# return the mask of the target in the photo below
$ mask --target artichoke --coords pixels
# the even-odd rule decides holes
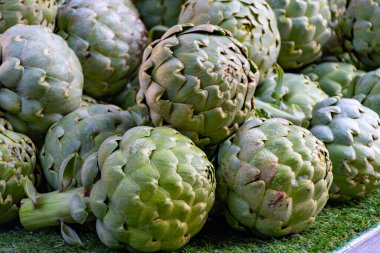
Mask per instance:
[[[178,21],[178,17],[181,11],[181,7],[187,0],[133,0],[137,8],[140,13],[142,19],[148,29],[150,29],[156,26],[163,26],[170,27],[176,25]]]
[[[359,78],[355,79],[351,85],[348,92],[347,97],[356,99],[362,104],[367,107],[371,109],[380,115],[380,68],[375,71],[369,72]]]
[[[353,55],[352,59],[357,57],[366,69],[374,69],[380,67],[380,20],[379,22],[380,14],[380,0],[351,0],[345,15],[340,22],[340,39],[345,41],[344,42],[345,49]]]
[[[275,12],[277,19],[278,27],[281,37],[281,48],[278,62],[284,69],[296,69],[313,62],[319,59],[322,55],[322,49],[329,41],[331,37],[331,28],[329,27],[331,19],[331,14],[327,0],[272,0],[267,0],[267,1]]]
[[[328,149],[333,166],[334,181],[330,190],[330,199],[338,201],[347,201],[353,198],[363,197],[380,186],[380,120],[378,115],[372,110],[361,105],[357,100],[351,99],[340,99],[337,97],[331,97],[321,102],[315,107],[311,124],[311,132],[319,139],[324,141]]]
[[[136,126],[147,124],[148,120],[145,116],[133,111],[123,111],[119,108],[115,106],[109,105],[94,104],[87,107],[81,108],[65,116],[53,126],[48,132],[45,139],[45,144],[42,149],[40,155],[40,162],[46,178],[47,182],[53,189],[58,190],[64,185],[65,188],[70,188],[78,186],[82,186],[81,177],[81,169],[86,158],[91,154],[97,151],[104,140],[111,136],[124,134],[128,130]]]
[[[322,90],[330,96],[337,96],[341,97],[346,95],[350,86],[351,82],[357,77],[364,72],[358,70],[354,65],[348,63],[332,62],[327,62],[316,65],[312,65],[302,71],[307,75],[311,80],[319,83]]]
[[[118,95],[114,96],[111,100],[112,103],[117,105],[126,110],[127,109],[136,105],[137,104],[136,99],[137,94],[140,87],[139,80],[138,76],[129,82],[127,84],[124,88]]]
[[[47,28],[40,26],[17,25],[9,29],[4,33],[0,35],[0,49],[1,53],[0,68],[0,80],[1,84],[0,93],[0,109],[11,123],[16,131],[28,135],[38,144],[40,144],[49,127],[59,120],[63,116],[79,108],[81,101],[83,82],[83,76],[80,63],[74,53],[62,38],[50,32]]]
[[[137,103],[142,106],[147,105],[154,125],[159,126],[163,124],[167,124],[188,136],[200,147],[205,148],[219,144],[236,131],[239,125],[245,121],[253,108],[253,96],[259,76],[256,66],[247,59],[247,53],[243,45],[233,38],[228,31],[213,25],[201,25],[194,27],[189,24],[175,26],[169,29],[161,39],[154,42],[149,46],[144,53],[143,63],[139,73],[140,89],[137,95]]]
[[[311,81],[308,77],[301,74],[284,74],[280,71],[277,76],[273,75],[264,80],[255,93],[256,109],[259,116],[266,118],[284,118],[292,122],[293,124],[305,127],[309,125],[311,119],[314,106],[329,96],[319,88],[318,83]]]
[[[54,30],[56,15],[57,17],[57,5],[56,0],[26,0],[22,1],[18,0],[0,0],[0,33],[4,33],[7,29],[18,24],[33,25],[42,25],[48,27],[52,30]]]
[[[27,136],[8,130],[2,125],[0,125],[0,160],[1,158],[0,167],[0,224],[4,224],[15,220],[18,216],[20,200],[26,196],[23,186],[24,179],[27,178],[34,183],[35,181],[36,153],[37,151],[32,141]]]
[[[293,125],[285,119],[271,119],[267,120],[255,119],[246,122],[235,135],[226,140],[219,151],[219,168],[217,172],[218,194],[225,205],[225,217],[230,226],[241,231],[249,231],[260,236],[277,237],[300,232],[310,227],[328,200],[329,196],[328,192],[333,179],[331,162],[325,145],[314,137],[307,129]]]
[[[205,153],[198,149],[191,140],[173,129],[165,127],[152,128],[148,127],[137,127],[130,130],[122,137],[111,137],[104,142],[99,149],[98,156],[98,162],[101,173],[101,178],[94,186],[90,192],[86,191],[87,187],[60,192],[55,192],[39,195],[31,195],[31,199],[24,199],[20,212],[21,222],[26,229],[40,229],[45,227],[74,222],[82,223],[91,218],[88,211],[97,217],[97,231],[100,238],[107,246],[114,248],[123,248],[136,251],[149,252],[164,250],[175,250],[185,245],[193,236],[199,232],[205,223],[214,201],[216,183],[213,166],[207,159]],[[66,226],[63,226],[63,232],[68,240]]]
[[[276,62],[280,51],[280,35],[277,26],[276,18],[274,12],[265,0],[211,0],[207,1],[201,0],[190,0],[185,4],[183,9],[179,18],[179,24],[192,23],[196,25],[205,24],[210,24],[217,25],[231,32],[233,36],[243,44],[248,50],[249,57],[257,66],[262,76],[265,76]]]
[[[145,26],[139,18],[137,13],[124,5],[122,0],[72,0],[61,7],[58,14],[58,34],[64,38],[75,52],[82,64],[84,76],[84,92],[89,95],[95,98],[105,98],[116,94],[122,90],[131,75],[136,72],[139,65],[140,65],[143,52],[148,42]]]

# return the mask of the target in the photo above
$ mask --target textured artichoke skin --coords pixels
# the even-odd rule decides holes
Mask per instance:
[[[380,115],[380,69],[364,74],[363,76],[355,80],[350,87],[348,92],[347,97],[353,98],[359,101],[360,103],[376,112],[376,113]]]
[[[277,76],[273,75],[264,80],[262,84],[258,88],[255,93],[256,107],[259,114],[267,118],[284,118],[292,122],[293,124],[305,127],[309,125],[311,119],[314,106],[319,102],[327,98],[327,94],[320,89],[318,83],[311,81],[307,76],[300,74],[290,74],[285,74],[281,91],[280,98],[277,100],[275,93],[277,80]]]
[[[351,0],[345,15],[340,22],[340,28],[341,32],[340,37],[344,42],[345,49],[350,52],[363,63],[367,69],[374,69],[380,67],[380,24],[379,20],[380,16],[380,0]]]
[[[45,139],[45,144],[42,149],[40,155],[40,161],[48,184],[55,190],[61,189],[64,184],[63,172],[73,166],[72,180],[70,184],[64,187],[67,188],[82,186],[81,175],[81,170],[84,162],[87,157],[98,150],[103,141],[111,136],[124,134],[127,130],[140,125],[148,124],[148,120],[145,116],[133,111],[123,111],[116,106],[110,105],[94,104],[87,107],[81,108],[67,115],[49,129]]]
[[[330,96],[337,96],[342,97],[347,95],[351,82],[356,78],[364,72],[358,70],[355,66],[349,63],[331,62],[326,62],[316,65],[312,65],[301,71],[311,79],[311,80],[319,83],[321,88],[324,92]]]
[[[58,7],[57,6],[56,0],[22,0],[24,1],[16,0],[0,0],[0,33],[4,32],[9,28],[13,26],[18,24],[31,25],[42,25],[54,30],[55,22],[57,14]]]
[[[330,190],[330,199],[338,201],[347,201],[353,198],[363,197],[380,186],[380,123],[379,116],[373,111],[363,106],[357,101],[353,99],[340,99],[337,97],[331,97],[318,104],[314,109],[311,132],[319,139],[325,142],[333,165],[334,182]]]
[[[95,98],[105,98],[116,94],[121,91],[132,74],[137,71],[138,66],[140,65],[143,52],[148,43],[147,32],[145,26],[139,18],[137,13],[124,5],[121,0],[71,0],[60,9],[58,15],[58,34],[64,38],[75,52],[82,64],[85,81],[84,82],[84,92],[89,95]]]
[[[133,0],[139,12],[144,23],[149,30],[155,26],[161,25],[169,27],[176,25],[178,21],[178,17],[181,11],[181,6],[188,0]]]
[[[195,25],[206,24],[210,24],[217,25],[231,32],[233,36],[243,44],[248,50],[249,57],[257,66],[262,76],[265,76],[276,62],[280,51],[281,38],[277,26],[276,17],[272,9],[265,0],[210,0],[206,1],[202,0],[190,0],[184,6],[179,19],[179,24],[192,23]]]
[[[74,53],[62,38],[50,32],[47,27],[37,26],[18,25],[9,29],[4,33],[0,35],[0,48],[2,55],[0,63],[0,80],[1,84],[0,95],[0,110],[4,112],[5,116],[11,123],[16,131],[29,135],[38,145],[43,139],[43,137],[51,125],[58,121],[62,116],[75,110],[80,106],[83,86],[83,78],[81,65]]]
[[[331,28],[329,27],[331,19],[331,14],[327,0],[267,0],[267,1],[275,12],[277,19],[278,27],[281,37],[281,49],[278,62],[284,69],[296,69],[311,63],[319,59],[322,55],[322,49],[329,41],[331,37]]]
[[[138,91],[140,87],[138,75],[137,77],[130,81],[118,95],[113,97],[111,100],[112,103],[117,105],[121,108],[126,110],[127,109],[136,105],[137,103],[136,98]]]
[[[323,208],[328,200],[329,196],[328,192],[332,182],[332,168],[328,153],[324,144],[313,136],[308,130],[301,127],[292,125],[289,121],[282,119],[271,119],[267,120],[255,119],[246,122],[235,135],[226,140],[219,151],[219,167],[216,173],[218,186],[218,193],[226,207],[225,214],[228,223],[234,228],[241,231],[249,231],[261,236],[278,237],[301,232],[309,227]]]
[[[100,238],[107,246],[118,248],[123,247],[145,252],[150,252],[162,250],[173,250],[181,248],[196,234],[201,230],[214,203],[216,182],[213,165],[207,159],[205,153],[195,146],[192,141],[175,130],[167,127],[137,127],[130,130],[122,137],[112,137],[106,140],[101,146],[98,153],[98,160],[101,172],[101,178],[91,191],[91,209],[97,218],[97,231]]]
[[[247,53],[243,46],[224,29],[211,25],[201,25],[194,27],[190,24],[173,26],[161,39],[154,42],[145,50],[143,61],[139,76],[140,82],[140,89],[137,95],[137,101],[139,105],[148,105],[153,124],[157,126],[167,124],[188,136],[200,147],[216,145],[223,141],[237,130],[238,126],[244,122],[253,108],[253,96],[259,76],[256,66],[247,60]]]
[[[26,197],[23,186],[23,181],[25,177],[29,178],[31,182],[35,183],[35,178],[34,174],[36,163],[36,154],[37,150],[31,140],[26,136],[6,129],[2,126],[0,126],[0,205],[0,224],[4,224],[12,221],[16,219],[18,215],[20,200]]]

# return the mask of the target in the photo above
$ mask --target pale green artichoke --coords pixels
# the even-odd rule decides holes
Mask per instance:
[[[345,14],[347,5],[347,0],[328,0],[329,6],[331,13],[331,26],[334,30],[338,25],[339,23],[339,19]]]
[[[0,93],[0,109],[11,123],[17,132],[19,132],[29,135],[38,145],[42,142],[45,134],[51,125],[52,125],[65,115],[80,107],[83,83],[82,69],[80,63],[74,53],[62,38],[50,32],[47,27],[37,26],[18,25],[9,29],[4,33],[0,35],[0,48],[1,52],[0,69],[0,80],[1,84]]]
[[[89,95],[95,98],[105,98],[116,94],[122,90],[131,75],[136,72],[141,62],[143,51],[147,45],[148,41],[146,28],[139,18],[137,13],[124,5],[122,0],[71,0],[59,9],[58,20],[58,34],[64,38],[75,52],[82,64],[85,81],[84,82],[84,92]]]
[[[151,252],[163,250],[173,250],[181,248],[196,234],[201,230],[214,203],[216,182],[212,163],[208,161],[204,152],[197,148],[191,140],[173,129],[165,127],[152,128],[148,127],[137,127],[130,130],[122,137],[112,137],[103,142],[98,153],[98,162],[102,176],[89,193],[83,188],[60,192],[54,192],[40,195],[30,194],[31,200],[24,199],[20,212],[20,221],[26,229],[40,229],[45,227],[74,222],[82,223],[91,218],[88,211],[97,217],[97,230],[99,237],[107,246],[142,252]],[[63,226],[63,233],[66,239],[70,241],[69,234],[65,234],[67,227]]]
[[[296,69],[311,63],[319,59],[322,55],[322,49],[329,41],[331,37],[331,28],[329,27],[331,19],[331,14],[327,0],[267,0],[267,1],[275,12],[277,19],[278,27],[281,37],[281,49],[278,62],[284,69]]]
[[[163,26],[170,27],[176,25],[178,21],[178,17],[181,11],[181,7],[187,0],[133,0],[140,14],[143,21],[149,30],[150,29],[156,26]]]
[[[213,25],[201,25],[194,27],[189,24],[174,26],[159,40],[152,43],[145,51],[139,78],[141,87],[137,95],[137,102],[143,106],[147,105],[154,125],[159,126],[165,124],[169,125],[188,136],[199,146],[203,148],[219,144],[236,131],[240,124],[244,123],[253,108],[253,96],[259,76],[256,66],[247,59],[247,53],[244,47],[225,30]]]
[[[293,124],[305,127],[309,125],[311,119],[314,106],[319,102],[327,98],[327,94],[320,89],[318,83],[311,81],[307,76],[300,74],[281,74],[271,76],[264,80],[262,84],[257,88],[255,95],[256,110],[261,117],[268,118],[284,118],[292,122]]]
[[[340,39],[344,41],[345,49],[353,55],[353,58],[358,58],[367,69],[374,69],[380,67],[380,0],[351,0],[345,15],[340,22]]]
[[[0,0],[0,33],[4,32],[9,28],[18,24],[31,25],[42,25],[48,27],[52,30],[54,30],[55,22],[57,14],[57,9],[58,9],[56,0],[22,0],[24,1],[16,0]]]
[[[332,62],[326,62],[316,65],[312,65],[302,71],[306,75],[313,81],[318,82],[322,90],[330,96],[337,96],[341,97],[347,95],[348,89],[352,81],[359,76],[365,72],[360,71],[353,65],[348,63]]]
[[[220,197],[225,204],[225,217],[230,226],[241,231],[249,231],[261,236],[276,237],[298,233],[310,227],[328,200],[329,196],[328,192],[332,182],[332,168],[328,153],[324,144],[313,136],[308,130],[298,126],[294,126],[288,121],[284,119],[271,119],[267,120],[255,119],[246,122],[237,132],[224,143],[219,151],[219,166],[217,173],[218,192]]]
[[[30,181],[34,183],[35,181],[36,154],[37,150],[31,140],[27,136],[8,130],[2,125],[0,125],[0,206],[0,224],[4,224],[15,220],[18,216],[20,202],[22,198],[26,197],[23,186],[24,178],[29,178]]]
[[[362,197],[380,187],[380,120],[378,115],[372,110],[361,105],[357,100],[351,99],[340,99],[337,97],[331,97],[321,102],[315,107],[311,124],[311,132],[319,139],[325,142],[333,165],[334,182],[330,190],[330,199],[338,201],[347,201],[353,198]]]
[[[196,25],[205,24],[210,24],[217,25],[231,32],[233,36],[243,44],[248,50],[249,57],[257,66],[262,76],[266,76],[276,62],[280,51],[281,38],[277,26],[276,17],[272,9],[265,0],[210,0],[206,1],[202,0],[190,0],[185,4],[183,9],[179,18],[179,24],[192,23]]]
[[[354,80],[350,87],[348,92],[347,97],[356,99],[362,104],[367,107],[373,110],[380,115],[380,68],[375,71],[369,72],[361,77]]]

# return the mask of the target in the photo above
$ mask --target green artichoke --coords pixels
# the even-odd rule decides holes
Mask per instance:
[[[15,220],[18,216],[20,200],[26,196],[23,186],[24,178],[29,178],[30,181],[34,183],[35,181],[36,153],[37,151],[32,141],[27,136],[8,130],[2,125],[0,125],[0,160],[1,158],[0,167],[0,224],[4,224]]]
[[[213,25],[201,25],[194,27],[189,24],[174,26],[159,40],[152,43],[145,51],[139,77],[140,81],[140,89],[137,95],[137,101],[139,105],[147,105],[154,125],[159,126],[163,124],[170,125],[193,140],[199,146],[204,148],[219,144],[236,131],[240,124],[244,123],[253,108],[253,96],[259,76],[256,66],[247,59],[247,53],[243,45],[233,38],[228,31]]]
[[[248,50],[249,57],[257,66],[262,76],[265,76],[276,62],[280,51],[280,35],[277,26],[276,18],[274,12],[265,0],[211,0],[207,1],[201,0],[190,0],[185,4],[183,9],[179,18],[179,24],[192,23],[196,25],[205,24],[210,24],[217,25],[231,32],[233,36],[243,44]]]
[[[57,5],[56,0],[22,0],[24,1],[16,0],[0,0],[0,33],[4,33],[7,29],[18,24],[31,25],[42,25],[48,27],[52,30],[54,30],[55,22],[56,17],[58,8]]]
[[[335,29],[338,25],[340,17],[344,15],[345,11],[346,13],[347,0],[328,0],[329,6],[331,13],[331,27]]]
[[[95,98],[102,98],[109,97],[116,94],[122,90],[131,75],[136,72],[139,65],[140,65],[143,52],[148,42],[146,28],[139,18],[137,13],[124,5],[122,0],[77,0],[75,1],[70,1],[61,7],[58,14],[58,34],[64,38],[75,52],[82,64],[84,76],[84,92],[89,95]]]
[[[275,12],[277,19],[278,27],[281,37],[281,49],[278,62],[284,69],[296,69],[313,62],[319,59],[322,55],[322,49],[329,41],[331,37],[331,28],[329,27],[331,19],[331,14],[327,0],[267,0],[267,1]]]
[[[350,86],[351,82],[356,78],[364,72],[358,70],[354,65],[348,63],[332,62],[326,62],[316,65],[312,65],[307,68],[303,70],[303,73],[308,76],[311,80],[319,83],[322,90],[330,96],[337,96],[341,97],[346,95]]]
[[[126,110],[127,109],[136,105],[137,104],[136,99],[137,94],[140,87],[139,80],[138,76],[129,82],[127,84],[122,91],[111,99],[111,103],[115,104]]]
[[[163,26],[170,27],[176,25],[178,21],[178,17],[181,11],[181,7],[187,0],[133,0],[137,8],[140,13],[142,20],[149,30],[150,29],[156,26]]]
[[[321,101],[328,97],[319,87],[317,83],[310,80],[307,76],[300,74],[284,74],[280,72],[278,75],[273,75],[264,80],[262,84],[258,88],[255,93],[256,109],[260,116],[266,118],[284,118],[292,122],[293,124],[305,127],[309,125],[311,119],[314,106]]]
[[[123,248],[136,251],[148,252],[179,249],[201,230],[214,203],[216,182],[212,163],[207,160],[205,153],[198,149],[191,140],[173,129],[165,127],[152,128],[148,127],[137,127],[130,130],[122,137],[112,137],[103,142],[98,153],[98,162],[102,176],[89,193],[83,188],[60,192],[55,192],[39,195],[31,194],[31,199],[24,199],[20,212],[21,222],[26,229],[40,229],[45,227],[74,222],[82,223],[91,218],[88,211],[97,217],[97,231],[100,238],[107,246],[114,248]],[[69,240],[65,231],[67,226],[63,226],[63,234]],[[92,180],[83,180],[87,182]]]
[[[0,80],[1,84],[0,93],[0,109],[11,123],[16,131],[30,136],[37,144],[41,144],[45,134],[51,125],[52,125],[65,115],[80,107],[83,83],[82,69],[80,63],[74,53],[62,38],[50,32],[47,28],[40,26],[17,25],[9,29],[4,33],[0,35],[0,49],[1,53],[0,68]]]
[[[147,117],[136,112],[130,111],[123,111],[118,107],[110,105],[94,104],[84,108],[81,108],[65,116],[53,126],[48,132],[45,139],[45,144],[40,153],[40,162],[46,178],[47,182],[53,189],[58,190],[64,185],[65,188],[70,188],[78,186],[82,186],[81,177],[81,169],[86,158],[91,154],[97,151],[104,140],[111,136],[124,134],[128,130],[134,127],[148,123]]]
[[[333,179],[331,162],[325,145],[314,137],[307,129],[293,125],[285,119],[271,119],[267,120],[255,119],[246,122],[238,131],[224,143],[219,151],[219,167],[217,171],[218,194],[225,205],[225,217],[230,226],[241,231],[249,231],[260,236],[277,237],[300,232],[310,227],[328,200],[329,196],[328,192]]]
[[[345,15],[340,22],[340,39],[345,41],[344,42],[345,49],[352,54],[354,58],[358,58],[367,69],[374,69],[380,67],[380,0],[351,0]]]
[[[378,188],[380,184],[380,120],[378,115],[372,110],[361,105],[357,100],[351,99],[340,99],[337,97],[331,97],[321,102],[315,107],[311,124],[311,132],[319,139],[325,142],[333,165],[334,182],[330,190],[330,199],[338,201],[347,201],[353,198],[362,197]]]
[[[362,104],[367,107],[371,109],[380,115],[380,68],[375,71],[369,72],[367,74],[363,75],[359,78],[355,79],[351,85],[348,92],[347,97],[356,99]]]

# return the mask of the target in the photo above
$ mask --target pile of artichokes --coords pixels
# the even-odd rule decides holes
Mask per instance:
[[[209,217],[223,215],[229,228],[261,237],[280,237],[301,232],[311,227],[328,201],[345,202],[364,197],[380,187],[380,0],[180,0],[50,0],[38,1],[0,0],[0,224],[19,221],[26,230],[36,230],[60,225],[63,238],[70,244],[82,244],[80,237],[68,224],[94,225],[99,239],[108,247],[130,251],[149,252],[177,250],[183,247],[206,225]]]

